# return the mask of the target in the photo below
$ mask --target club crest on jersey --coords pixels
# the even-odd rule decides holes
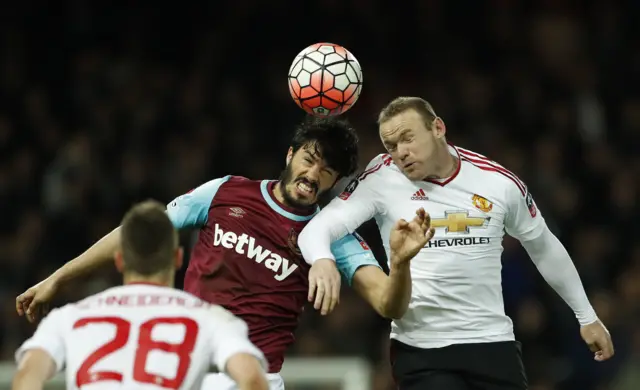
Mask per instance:
[[[292,252],[298,256],[302,256],[302,254],[299,248],[297,243],[298,239],[298,233],[292,228],[289,233],[287,244],[289,248]]]
[[[486,213],[492,210],[493,206],[492,202],[491,202],[485,198],[477,194],[474,194],[472,198],[472,202],[475,207],[480,210]]]
[[[532,219],[533,218],[537,215],[537,209],[534,201],[530,192],[527,192],[526,198],[525,201]]]
[[[355,190],[357,187],[359,183],[358,179],[353,179],[345,188],[341,194],[337,196],[343,200],[347,200]]]

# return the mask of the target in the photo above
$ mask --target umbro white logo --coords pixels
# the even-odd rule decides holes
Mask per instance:
[[[414,193],[411,198],[411,200],[417,200],[422,201],[430,199],[426,196],[426,195],[425,191],[422,189],[420,189]]]
[[[242,218],[245,213],[246,215],[246,213],[242,208],[238,207],[232,207],[231,206],[229,215],[234,217],[241,218]]]

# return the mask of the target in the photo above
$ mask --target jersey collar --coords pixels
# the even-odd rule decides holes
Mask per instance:
[[[311,219],[319,211],[318,207],[309,211],[306,215],[299,210],[294,209],[283,204],[278,201],[273,193],[273,188],[277,182],[272,180],[263,180],[261,183],[261,192],[265,201],[270,207],[272,209],[282,216],[297,222],[305,222]]]
[[[452,144],[448,142],[448,148],[449,152],[457,158],[457,166],[455,170],[452,175],[446,178],[431,178],[425,179],[425,181],[442,186],[444,186],[456,178],[460,171],[461,167],[461,157],[459,152],[457,148]]]

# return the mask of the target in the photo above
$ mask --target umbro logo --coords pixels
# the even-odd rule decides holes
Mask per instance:
[[[245,213],[245,212],[242,208],[238,207],[232,207],[228,210],[230,210],[229,215],[235,217],[239,218],[243,218],[243,216]]]
[[[427,200],[429,199],[423,189],[420,189],[414,193],[411,198],[411,200],[417,200],[422,201]]]

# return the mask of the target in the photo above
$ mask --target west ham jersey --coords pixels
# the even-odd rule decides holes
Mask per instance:
[[[235,176],[229,176],[215,179],[174,200],[167,207],[169,217],[177,228],[194,227],[199,228],[199,236],[192,252],[184,283],[184,289],[209,302],[221,305],[248,323],[250,340],[264,352],[269,362],[269,372],[276,373],[280,371],[286,349],[292,344],[299,317],[307,300],[309,266],[303,259],[297,245],[297,236],[318,210],[299,211],[279,203],[273,194],[274,181],[257,181]],[[348,235],[332,245],[333,254],[337,260],[337,267],[349,284],[358,268],[366,265],[379,266],[369,249],[357,235]]]

